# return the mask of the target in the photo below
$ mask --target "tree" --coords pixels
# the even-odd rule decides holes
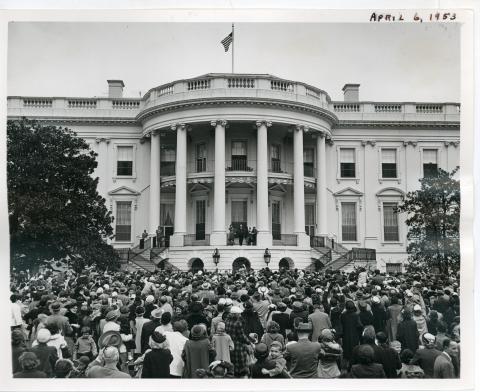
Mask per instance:
[[[460,183],[454,177],[458,170],[458,167],[450,173],[440,169],[431,176],[420,179],[421,186],[419,190],[408,193],[398,208],[398,212],[407,212],[406,224],[409,228],[407,238],[409,242],[407,248],[410,263],[418,267],[425,267],[429,270],[436,268],[442,273],[457,272],[460,265],[459,230],[460,204]]]
[[[48,125],[42,125],[35,121],[24,119],[16,121],[7,121],[7,174],[11,259],[11,265],[20,269],[31,268],[49,260],[69,260],[78,271],[87,265],[111,266],[116,262],[117,257],[112,247],[104,241],[113,235],[112,223],[113,219],[105,204],[105,200],[97,192],[98,178],[91,177],[97,165],[96,158],[97,154],[89,150],[88,144],[69,129]]]

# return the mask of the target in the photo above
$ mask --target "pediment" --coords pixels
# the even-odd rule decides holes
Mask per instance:
[[[196,183],[190,188],[189,192],[192,193],[208,193],[210,190],[211,189],[207,186],[201,183]]]
[[[120,187],[108,192],[109,195],[112,196],[136,196],[140,195],[140,192],[126,186],[122,186]]]
[[[405,195],[405,192],[398,188],[392,187],[386,187],[388,188],[384,188],[377,192],[376,195],[378,197],[401,197]]]
[[[280,184],[274,184],[268,188],[271,193],[272,191],[275,192],[286,193],[286,191],[285,187]]]
[[[336,197],[341,196],[354,196],[358,197],[363,196],[363,193],[357,190],[350,187],[348,187],[332,194]]]

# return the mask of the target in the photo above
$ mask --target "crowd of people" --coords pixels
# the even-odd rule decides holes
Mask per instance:
[[[27,271],[13,271],[11,278],[11,335],[13,376],[17,378],[277,378],[455,378],[460,376],[460,305],[458,276],[433,275],[421,273],[385,274],[358,269],[352,272],[332,271],[317,272],[294,270],[242,270],[228,273],[208,272],[158,271],[154,273],[143,271],[100,271],[93,267],[80,272],[58,272],[48,269],[34,274]]]

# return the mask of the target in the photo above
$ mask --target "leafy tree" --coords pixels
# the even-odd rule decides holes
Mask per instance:
[[[89,150],[88,144],[69,129],[48,125],[42,125],[35,121],[24,119],[17,121],[7,121],[7,176],[11,256],[11,265],[20,269],[31,268],[49,260],[57,260],[68,259],[73,268],[80,270],[87,265],[111,266],[116,262],[117,257],[112,247],[104,241],[114,233],[111,224],[113,219],[105,204],[105,200],[97,192],[98,177],[93,179],[92,174],[97,165],[96,158],[97,154]]]
[[[398,207],[398,211],[407,213],[406,223],[409,228],[407,236],[408,242],[407,251],[409,255],[409,260],[413,266],[425,268],[429,270],[436,268],[442,273],[458,272],[460,264],[459,229],[460,205],[460,182],[454,178],[458,168],[449,173],[439,168],[434,175],[420,179],[421,187],[418,191],[409,192]]]

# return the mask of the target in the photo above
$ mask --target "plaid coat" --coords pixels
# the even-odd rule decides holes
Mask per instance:
[[[235,377],[240,377],[248,374],[249,357],[249,353],[248,349],[250,342],[244,331],[243,321],[240,315],[230,314],[226,321],[226,333],[230,335],[234,343],[234,349],[231,353],[231,362],[234,366],[234,373]]]

